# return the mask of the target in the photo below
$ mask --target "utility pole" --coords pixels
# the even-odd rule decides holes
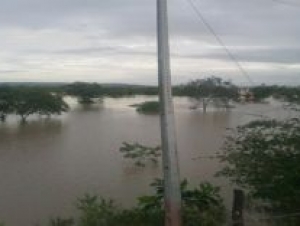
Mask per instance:
[[[176,138],[174,113],[174,109],[172,97],[171,72],[170,71],[170,55],[169,46],[168,25],[167,0],[157,0],[157,24],[158,58],[158,71],[160,95],[161,113],[161,135],[163,156],[164,186],[165,220],[165,226],[181,226],[181,197],[180,186],[179,169]]]

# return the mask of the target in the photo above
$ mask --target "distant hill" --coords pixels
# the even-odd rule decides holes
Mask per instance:
[[[32,87],[38,87],[36,86],[43,87],[51,87],[55,86],[55,87],[59,86],[63,86],[69,84],[67,83],[51,82],[0,82],[0,86],[15,86]]]
[[[145,85],[129,84],[125,84],[119,83],[121,84],[115,83],[104,83],[102,84],[100,83],[101,86],[108,87],[127,87],[140,88],[151,87],[155,87],[157,86],[149,85]]]
[[[16,86],[35,87],[55,87],[67,85],[72,83],[54,82],[0,82],[0,86]],[[154,87],[156,86],[146,85],[127,84],[117,83],[102,83],[104,84],[98,83],[102,86],[107,87],[116,87],[114,88],[127,87],[139,88],[150,87]]]

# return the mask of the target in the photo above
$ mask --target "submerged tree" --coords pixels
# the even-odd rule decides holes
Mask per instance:
[[[161,149],[159,146],[155,147],[150,147],[144,146],[138,143],[131,144],[126,142],[123,142],[123,144],[119,151],[123,154],[124,158],[132,159],[135,160],[135,165],[143,167],[144,166],[145,166],[148,161],[150,161],[156,164],[158,163],[158,159],[161,155]]]
[[[14,110],[16,114],[20,116],[24,123],[29,115],[36,114],[50,116],[56,114],[60,114],[68,110],[68,106],[60,95],[52,94],[48,92],[42,90],[34,89],[21,89],[16,92],[15,97],[15,103]]]
[[[57,94],[52,94],[44,92],[45,93],[40,93],[39,99],[38,114],[40,115],[44,115],[49,117],[52,115],[59,115],[63,113],[64,112],[68,111],[69,107],[65,101],[64,101],[62,96]]]
[[[5,121],[8,114],[12,113],[14,109],[14,101],[13,92],[11,88],[9,87],[1,87],[0,90],[0,119],[1,121]]]
[[[103,92],[102,88],[99,84],[95,83],[89,83],[77,82],[66,86],[65,89],[67,94],[78,98],[79,103],[84,104],[93,104],[95,98],[100,98],[103,96]]]
[[[137,104],[136,106],[137,108],[136,107],[137,112],[144,114],[159,114],[160,112],[160,102],[156,101],[147,101],[140,104]]]
[[[238,97],[238,88],[229,81],[224,81],[220,78],[216,77],[209,77],[209,78],[194,80],[185,85],[181,86],[182,93],[195,99],[200,103],[202,103],[203,111],[206,112],[207,106],[211,103],[218,107],[222,107],[229,108],[229,100],[236,100]]]
[[[276,99],[295,104],[299,104],[300,102],[300,87],[277,86],[273,86],[259,85],[261,86],[252,87],[251,90],[254,94],[256,100],[261,100],[267,98],[272,97]]]

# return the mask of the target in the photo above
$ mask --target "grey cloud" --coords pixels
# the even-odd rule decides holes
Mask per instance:
[[[0,70],[0,74],[8,74],[22,72],[24,71],[18,70]]]
[[[300,64],[300,48],[295,48],[291,47],[289,48],[272,48],[266,49],[244,50],[231,50],[236,59],[241,62],[277,63],[288,64]],[[220,48],[209,53],[189,54],[173,54],[178,57],[190,58],[201,59],[199,58],[212,59],[217,59],[225,61],[233,61],[228,55],[224,49]]]
[[[131,56],[145,55],[154,58],[156,51],[155,47],[147,48],[141,47],[133,48],[129,46],[136,43],[134,37],[143,37],[146,42],[155,42],[156,23],[155,6],[156,0],[44,0],[3,0],[0,4],[0,28],[4,33],[6,29],[22,29],[30,33],[33,29],[39,31],[50,29],[61,31],[76,31],[75,34],[83,36],[92,44],[88,45],[79,41],[76,47],[57,46],[54,50],[46,46],[50,43],[40,43],[40,46],[26,46],[22,49],[11,49],[11,58],[19,59],[22,63],[22,59],[31,56],[36,59],[40,55],[47,55],[74,56],[78,55],[82,56],[99,55],[124,55]],[[300,8],[295,5],[296,0],[279,0],[283,1],[292,2],[292,5],[277,3],[271,0],[201,0],[195,0],[195,2],[209,23],[227,46],[269,46],[269,48],[239,49],[232,48],[233,54],[242,62],[274,63],[283,64],[300,64],[300,25],[299,14]],[[174,0],[169,2],[170,10],[170,37],[180,45],[185,41],[188,42],[192,41],[201,45],[220,45],[192,10],[186,0]],[[201,46],[194,46],[200,53],[180,47],[172,49],[173,56],[178,58],[213,59],[225,61],[229,59],[222,49],[214,49],[209,51],[201,52]],[[111,43],[101,44],[102,39],[115,41]],[[295,75],[294,70],[291,74]],[[267,78],[266,74],[262,75]]]
[[[129,55],[146,55],[153,56],[156,54],[155,51],[148,51],[140,50],[136,50],[126,47],[106,47],[108,48],[103,47],[99,47],[97,48],[87,48],[75,49],[71,49],[53,52],[51,53],[60,54],[72,54],[70,55],[77,54],[85,55],[94,54],[102,54],[106,55],[107,54],[112,55],[110,54]]]

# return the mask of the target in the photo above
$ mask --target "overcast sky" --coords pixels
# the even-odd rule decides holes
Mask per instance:
[[[157,84],[156,41],[156,0],[0,0],[0,82],[46,81],[57,82],[84,81],[93,81],[105,83]],[[300,85],[300,0],[193,0],[206,19],[256,84],[265,83],[292,84]],[[199,19],[186,0],[169,0],[169,18],[173,82],[178,84],[194,79],[213,75],[232,80],[237,83],[248,84],[247,79],[242,74],[213,36]]]

